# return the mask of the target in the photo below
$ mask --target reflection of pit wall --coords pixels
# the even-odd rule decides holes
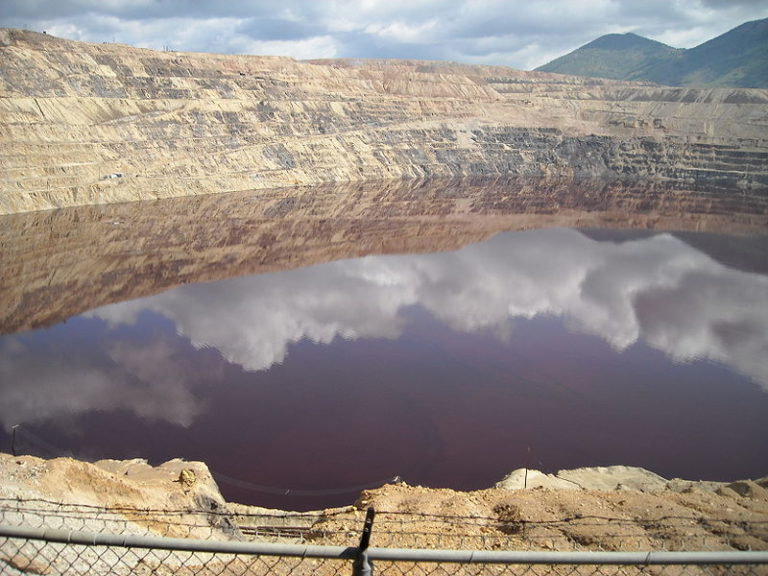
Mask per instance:
[[[0,332],[6,333],[49,325],[103,304],[154,294],[178,285],[297,267],[370,254],[448,251],[487,238],[498,231],[547,227],[595,227],[686,230],[764,234],[768,226],[768,197],[701,190],[657,183],[624,187],[611,182],[508,179],[490,180],[439,180],[427,182],[377,182],[228,194],[130,204],[83,207],[1,217],[0,244],[9,261],[25,265],[7,268],[0,277]]]

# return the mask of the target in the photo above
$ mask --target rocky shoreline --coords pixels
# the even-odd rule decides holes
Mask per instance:
[[[461,521],[464,538],[478,530],[476,537],[512,538],[521,549],[566,549],[576,544],[587,549],[711,549],[768,550],[768,478],[730,482],[713,482],[666,479],[641,468],[616,466],[559,471],[555,476],[534,470],[516,470],[488,490],[465,492],[406,485],[403,481],[362,492],[356,502],[346,507],[303,513],[267,509],[226,502],[205,463],[176,459],[154,467],[142,460],[83,462],[68,458],[45,460],[35,457],[0,454],[0,515],[5,523],[19,522],[26,516],[57,518],[57,527],[83,530],[108,515],[113,523],[119,517],[122,529],[169,536],[246,540],[281,537],[309,539],[318,544],[342,544],[354,537],[367,507],[374,507],[381,515],[381,545],[408,546],[413,533],[434,534],[418,545],[458,547],[449,534],[435,533],[435,524]],[[90,521],[81,516],[60,512],[67,509],[93,510]],[[412,515],[408,531],[398,530],[395,524]]]

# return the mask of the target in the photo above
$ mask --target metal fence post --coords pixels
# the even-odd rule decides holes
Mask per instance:
[[[18,455],[16,451],[16,438],[17,430],[19,427],[18,423],[17,425],[12,425],[12,435],[11,446],[12,454],[15,458]]]
[[[373,523],[375,515],[375,511],[372,507],[367,510],[366,517],[357,556],[353,563],[353,576],[373,576],[373,565],[369,560],[367,550],[369,546]]]

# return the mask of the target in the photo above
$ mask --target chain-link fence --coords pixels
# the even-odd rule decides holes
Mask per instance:
[[[715,551],[768,549],[768,520],[746,520],[738,515],[718,517],[667,514],[662,510],[654,516],[635,517],[603,515],[563,515],[553,520],[527,520],[513,504],[494,507],[492,515],[459,515],[407,512],[377,509],[376,526],[370,545],[385,548],[402,548],[540,551]],[[146,508],[61,503],[42,499],[0,499],[0,525],[126,535],[171,537],[212,540],[247,541],[342,546],[355,545],[366,512],[353,506],[316,512],[285,512],[228,504],[224,505],[212,499],[201,499],[202,506],[188,509],[161,510]]]
[[[363,511],[352,507],[315,513],[289,513],[243,509],[224,510],[213,502],[211,508],[177,511],[64,504],[43,500],[0,500],[0,574],[58,574],[65,575],[108,574],[256,575],[277,574],[402,574],[446,575],[481,574],[572,575],[655,574],[672,576],[707,574],[768,575],[768,552],[738,551],[714,534],[698,543],[687,542],[688,552],[661,545],[662,526],[638,526],[608,518],[563,518],[556,522],[523,522],[510,510],[502,510],[492,517],[421,514],[380,511],[374,520]],[[755,522],[738,528],[764,538],[767,527],[764,522]],[[670,527],[681,519],[666,517]]]

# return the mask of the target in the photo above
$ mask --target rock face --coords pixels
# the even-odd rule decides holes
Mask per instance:
[[[527,469],[518,469],[503,478],[495,487],[514,490],[523,489],[543,488],[565,490],[611,490],[628,489],[644,491],[660,491],[668,488],[668,481],[659,475],[641,468],[625,466],[610,466],[608,467],[593,467],[559,471],[555,474],[547,474],[537,470]]]
[[[144,460],[104,460],[92,463],[66,458],[45,460],[32,456],[16,456],[0,453],[0,508],[6,524],[25,523],[34,525],[49,521],[64,523],[58,516],[59,503],[80,507],[76,523],[69,528],[142,533],[161,533],[168,536],[239,537],[239,531],[219,513],[226,511],[226,503],[205,463],[174,459],[153,468]],[[183,528],[173,526],[185,513],[189,513]],[[142,514],[139,508],[165,511],[163,514]],[[201,519],[198,511],[216,512],[211,517]],[[26,506],[8,506],[10,501],[27,502]],[[89,509],[94,518],[88,523],[84,511]],[[180,482],[181,476],[193,480]]]
[[[651,179],[761,190],[768,188],[768,91],[740,89],[686,89],[570,77],[500,68],[411,61],[296,61],[286,58],[157,52],[117,45],[77,43],[29,32],[2,29],[0,41],[0,214],[68,206],[334,182],[412,178],[515,175],[635,180]]]

